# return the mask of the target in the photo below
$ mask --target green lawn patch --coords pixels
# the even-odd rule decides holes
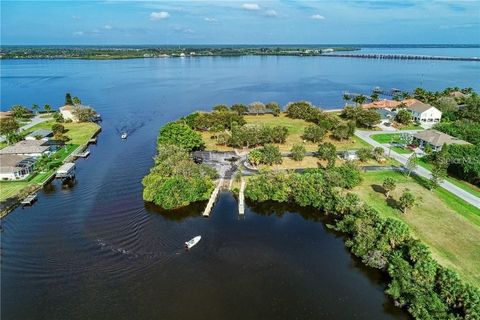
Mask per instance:
[[[368,172],[364,174],[364,180],[360,186],[354,188],[353,192],[357,193],[361,199],[379,211],[382,215],[402,220],[410,226],[415,236],[429,245],[435,258],[443,265],[454,269],[466,279],[476,285],[480,285],[480,245],[480,210],[445,190],[441,188],[430,191],[422,186],[424,179],[406,176],[402,173],[389,171],[380,171],[378,172]],[[408,214],[403,214],[396,206],[396,202],[405,188],[410,189],[416,196],[421,198],[419,205],[409,210]],[[387,200],[382,192],[381,184],[386,177],[391,177],[397,181],[397,187],[392,193],[392,200]]]
[[[379,143],[383,144],[392,143],[390,142],[397,143],[401,143],[400,136],[402,135],[398,133],[387,134],[383,133],[385,134],[374,134],[370,136],[372,139]]]

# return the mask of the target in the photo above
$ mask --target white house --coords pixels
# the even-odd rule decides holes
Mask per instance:
[[[419,101],[406,106],[405,108],[411,112],[413,120],[421,124],[421,125],[431,127],[436,123],[440,122],[442,116],[442,112],[436,108],[428,104],[423,103]]]
[[[8,154],[0,154],[0,180],[18,180],[26,178],[33,170],[33,166],[36,160],[32,157],[22,155]]]
[[[65,120],[70,120],[74,122],[78,122],[78,118],[76,116],[73,111],[74,111],[76,107],[71,105],[65,105],[61,107],[60,106],[59,111],[60,113]]]

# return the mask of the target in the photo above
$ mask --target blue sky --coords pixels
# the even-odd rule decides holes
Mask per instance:
[[[1,44],[220,44],[332,44],[341,43],[358,44],[362,43],[453,44],[480,44],[480,1],[388,1],[384,0],[372,1],[300,1],[288,0],[266,1],[66,1],[1,1]]]

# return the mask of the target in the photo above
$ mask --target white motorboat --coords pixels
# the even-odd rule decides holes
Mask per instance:
[[[190,240],[186,242],[185,243],[185,247],[187,250],[192,248],[194,246],[201,240],[201,236],[197,236],[195,237]]]
[[[126,139],[128,135],[126,134],[128,133],[124,132],[121,134],[121,139]]]

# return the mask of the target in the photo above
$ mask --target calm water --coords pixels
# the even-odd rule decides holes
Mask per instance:
[[[39,194],[39,200],[33,207],[16,210],[3,219],[1,262],[1,319],[238,319],[353,319],[406,319],[406,314],[395,308],[383,294],[384,282],[378,273],[364,268],[345,250],[342,239],[324,228],[322,223],[313,219],[308,212],[269,204],[247,208],[244,220],[237,217],[236,200],[228,193],[222,194],[209,220],[199,217],[204,204],[199,204],[175,213],[165,213],[142,201],[140,180],[149,170],[155,150],[155,139],[160,125],[198,109],[209,109],[212,104],[276,100],[283,104],[291,100],[306,99],[324,107],[339,107],[343,90],[368,92],[375,86],[409,89],[422,85],[429,89],[441,89],[447,86],[471,86],[479,90],[480,64],[464,62],[412,61],[372,61],[360,59],[275,57],[222,58],[92,61],[59,60],[51,61],[1,61],[1,110],[13,104],[61,104],[65,92],[69,91],[97,109],[104,119],[98,145],[91,147],[91,157],[77,162],[77,183],[68,189],[55,182]],[[202,242],[189,253],[183,251],[182,242],[198,234],[203,236]],[[118,133],[125,129],[131,133],[127,141],[121,141]]]

